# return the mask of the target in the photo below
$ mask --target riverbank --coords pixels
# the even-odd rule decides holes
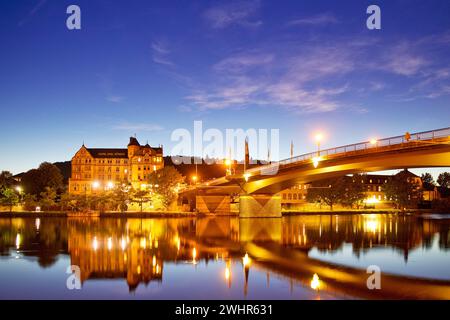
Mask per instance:
[[[394,209],[362,209],[358,210],[316,210],[312,211],[292,210],[282,210],[282,216],[322,215],[339,215],[370,214],[383,214],[406,215],[416,215],[418,216],[426,214],[450,214],[450,212],[446,213],[437,212],[430,209],[411,209],[406,211]],[[77,218],[173,218],[196,217],[225,217],[223,216],[236,217],[240,216],[238,212],[232,212],[229,214],[203,214],[194,212],[158,211],[147,212],[134,211],[125,213],[115,212],[104,212],[99,214],[99,216],[81,216]],[[69,217],[70,212],[30,212],[14,211],[12,212],[0,212],[0,218],[6,218],[25,217],[36,218],[47,217],[64,218]]]
[[[430,209],[411,209],[405,210],[393,209],[360,209],[358,210],[355,209],[351,210],[315,210],[311,211],[295,210],[282,210],[282,216],[309,215],[343,215],[366,214],[385,214],[408,215],[417,215],[439,213],[434,210]],[[438,212],[444,214],[450,214],[450,212],[444,213]]]
[[[166,212],[157,211],[153,212],[127,212],[123,213],[117,212],[106,212],[102,213],[98,216],[85,216],[73,217],[76,218],[141,218],[176,218],[195,217],[197,213],[191,212]],[[41,218],[43,217],[66,218],[70,212],[0,212],[0,218],[6,218],[10,217],[13,218],[20,217]]]

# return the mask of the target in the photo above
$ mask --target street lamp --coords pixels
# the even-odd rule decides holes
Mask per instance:
[[[191,179],[192,179],[192,180],[195,185],[198,179],[198,176],[197,175],[193,175]]]
[[[243,178],[244,176],[244,178],[247,183],[248,181],[251,176],[251,174],[249,173],[244,173]]]
[[[316,133],[315,138],[318,148],[318,156],[320,156],[320,144],[323,139],[323,134],[321,133]]]
[[[92,184],[92,187],[94,190],[99,188],[100,184],[98,181],[94,181]]]
[[[226,168],[227,166],[226,173],[227,175],[231,175],[231,167],[232,161],[230,159],[226,159],[225,162]]]

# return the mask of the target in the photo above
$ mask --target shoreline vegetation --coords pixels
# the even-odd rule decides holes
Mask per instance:
[[[0,211],[0,218],[4,218],[29,217],[33,218],[37,217],[74,218],[90,219],[101,218],[174,218],[197,217],[239,217],[239,212],[231,212],[228,214],[206,214],[193,212],[173,211],[152,211],[142,212],[138,211],[116,212],[103,212],[96,216],[91,216],[87,215],[83,216],[69,216],[71,212],[51,211],[46,212],[44,211],[39,212],[27,211],[15,211],[11,212],[7,211]],[[392,209],[380,209],[326,210],[314,210],[310,211],[283,209],[282,214],[283,217],[290,216],[313,215],[342,215],[365,214],[384,214],[407,215],[420,216],[423,214],[441,214],[450,216],[450,212],[445,213],[437,212],[431,209],[410,209],[406,210]]]

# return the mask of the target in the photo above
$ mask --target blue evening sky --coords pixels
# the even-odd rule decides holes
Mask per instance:
[[[68,161],[83,142],[89,147],[125,147],[130,136],[136,134],[139,141],[153,145],[163,144],[167,155],[175,143],[170,141],[172,130],[179,128],[193,129],[193,120],[202,120],[204,128],[255,128],[280,128],[281,146],[280,158],[288,158],[292,139],[296,155],[315,150],[312,134],[319,129],[325,132],[324,148],[364,141],[372,137],[383,137],[450,126],[450,0],[333,1],[315,0],[274,1],[262,0],[245,1],[43,0],[0,1],[0,104],[1,112],[0,169],[16,173],[38,166],[42,161]],[[75,3],[81,7],[82,30],[69,31],[66,27],[66,7]],[[366,29],[366,8],[371,4],[380,5],[382,15],[382,30]]]

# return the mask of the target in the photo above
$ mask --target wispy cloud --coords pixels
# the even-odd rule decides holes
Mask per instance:
[[[115,95],[111,95],[107,97],[106,100],[113,103],[119,103],[123,101],[124,99],[124,97]]]
[[[248,53],[246,54],[242,54],[226,58],[217,63],[213,68],[217,71],[236,72],[241,72],[245,69],[253,67],[256,67],[267,64],[273,61],[275,55],[266,53]]]
[[[280,50],[291,53],[287,56],[266,52],[254,52],[240,53],[226,58],[213,65],[213,70],[219,74],[221,84],[207,90],[199,90],[185,98],[200,110],[222,109],[236,107],[257,106],[265,106],[282,107],[302,113],[325,112],[337,109],[340,105],[336,98],[347,91],[348,87],[345,83],[337,85],[329,82],[328,78],[345,74],[352,71],[354,67],[353,59],[355,55],[349,55],[351,51],[346,48],[328,47],[322,46],[318,48],[304,48],[300,50]]]
[[[203,15],[213,28],[219,29],[228,27],[234,25],[238,25],[248,27],[257,27],[262,25],[262,21],[254,18],[254,16],[257,12],[260,7],[260,0],[255,0],[249,1],[230,2],[226,4],[210,8]]]
[[[27,23],[29,19],[33,17],[42,7],[46,4],[47,0],[38,0],[36,4],[31,9],[24,18],[19,21],[18,26],[20,27]]]
[[[411,76],[416,74],[424,67],[429,63],[421,54],[415,53],[411,45],[405,42],[396,46],[387,52],[384,63],[380,65],[383,69],[400,75],[407,76]]]
[[[113,126],[114,131],[115,130],[120,130],[133,132],[148,131],[160,131],[164,129],[162,126],[156,124],[144,123],[134,123],[124,122],[126,123],[121,123]]]
[[[169,49],[167,42],[163,41],[155,41],[151,43],[152,53],[152,59],[155,63],[167,66],[174,66],[174,64],[169,58],[169,56],[171,52]]]
[[[333,14],[329,13],[324,13],[316,15],[293,20],[288,22],[287,25],[290,26],[306,26],[304,25],[315,26],[324,25],[335,24],[339,23],[339,21]]]

